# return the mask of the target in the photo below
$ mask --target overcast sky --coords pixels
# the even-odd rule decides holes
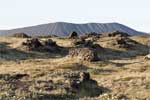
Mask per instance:
[[[7,29],[19,27],[30,26],[44,23],[57,22],[61,21],[62,22],[72,22],[79,23],[96,22],[103,23],[112,22],[116,22],[124,24],[137,30],[146,32],[150,32],[150,0],[0,0],[0,29]]]

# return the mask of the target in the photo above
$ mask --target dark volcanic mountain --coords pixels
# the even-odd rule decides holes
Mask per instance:
[[[15,29],[9,30],[1,30],[0,32],[0,36],[7,36],[11,35],[15,33],[25,33],[31,36],[38,36],[53,35],[62,36],[66,36],[73,31],[75,31],[79,34],[81,35],[82,34],[92,32],[100,33],[116,31],[116,30],[120,31],[125,32],[131,35],[138,35],[143,33],[141,32],[139,32],[124,25],[117,23],[93,23],[81,24],[77,24],[61,22],[56,22],[58,23],[53,23],[45,24],[34,26],[22,28]]]

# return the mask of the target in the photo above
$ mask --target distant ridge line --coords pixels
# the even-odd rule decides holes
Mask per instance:
[[[51,35],[64,36],[68,36],[71,32],[75,31],[80,35],[87,33],[94,32],[98,33],[99,34],[107,32],[117,31],[121,31],[129,34],[130,35],[140,35],[144,33],[142,32],[140,32],[126,26],[119,23],[89,23],[78,24],[76,23],[60,22],[56,22],[54,23],[43,24],[32,26],[26,27],[13,29],[7,30],[0,30],[0,36],[7,36],[17,33],[26,33],[27,35],[34,36],[44,36]]]

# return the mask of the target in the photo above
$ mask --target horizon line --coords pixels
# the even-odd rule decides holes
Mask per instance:
[[[5,31],[18,29],[31,27],[44,25],[51,24],[59,23],[72,24],[78,25],[87,24],[119,24],[124,25],[138,31],[140,30],[138,30],[127,25],[123,24],[122,23],[113,21],[114,22],[81,22],[83,23],[76,22],[78,23],[74,22],[62,21],[54,21],[56,22],[51,22],[47,23],[49,22],[45,23],[41,23],[32,25],[24,26],[16,27],[12,28],[0,29],[0,31]],[[150,32],[141,31],[139,32],[142,32],[150,34]]]

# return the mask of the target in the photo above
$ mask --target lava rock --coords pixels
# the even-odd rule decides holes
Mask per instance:
[[[87,61],[97,61],[98,59],[97,53],[94,49],[88,48],[72,48],[74,49],[70,49],[69,52],[69,57],[76,57],[80,59],[80,60]]]
[[[114,32],[104,33],[103,32],[102,36],[109,37],[113,37],[117,36],[122,37],[126,37],[131,36],[126,33],[118,31],[112,31]]]
[[[49,40],[44,41],[44,45],[47,46],[57,46],[56,42],[55,42],[51,39],[47,39]]]
[[[16,33],[12,35],[12,37],[23,38],[29,38],[31,37],[24,33]]]
[[[13,75],[9,74],[0,74],[0,79],[7,81],[10,81],[22,79],[24,77],[29,77],[29,75],[27,74],[11,74]]]
[[[79,37],[78,34],[78,32],[77,34],[74,30],[74,32],[70,33],[68,38],[70,39],[74,39]]]
[[[22,43],[23,46],[26,46],[29,51],[33,50],[37,50],[38,48],[43,46],[39,40],[40,39],[34,38],[33,39],[29,39],[25,42]]]
[[[80,77],[82,81],[86,81],[90,80],[90,74],[87,72],[82,72],[81,74],[80,72]]]

